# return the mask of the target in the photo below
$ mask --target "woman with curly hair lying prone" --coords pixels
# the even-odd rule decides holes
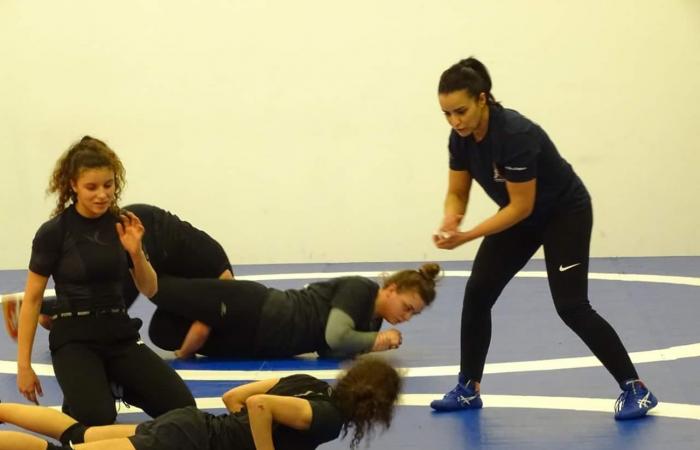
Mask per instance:
[[[221,397],[229,413],[216,416],[193,407],[175,409],[155,419],[136,425],[113,425],[86,427],[65,414],[50,408],[18,404],[0,404],[0,420],[59,440],[62,444],[56,445],[30,434],[12,431],[0,431],[0,450],[223,450],[314,449],[321,444],[335,439],[342,433],[344,438],[352,429],[350,448],[355,449],[361,440],[371,434],[376,424],[389,428],[401,384],[399,374],[392,366],[379,359],[365,358],[358,361],[332,386],[309,375],[297,374],[282,378],[257,381],[239,386],[228,391]]]

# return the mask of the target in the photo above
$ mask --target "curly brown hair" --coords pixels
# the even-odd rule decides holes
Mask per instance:
[[[56,206],[52,213],[52,217],[57,215],[66,209],[66,205],[69,201],[76,202],[76,195],[70,183],[77,180],[83,170],[97,168],[108,168],[113,171],[115,190],[113,203],[110,208],[111,212],[116,214],[119,209],[117,205],[123,188],[125,184],[125,169],[115,152],[102,141],[89,136],[84,136],[80,141],[72,145],[58,160],[49,181],[49,185],[47,189],[47,194],[57,194],[57,201]]]
[[[350,449],[356,449],[360,441],[366,436],[370,438],[377,422],[388,429],[392,420],[395,406],[402,384],[399,374],[390,364],[378,358],[366,357],[360,359],[344,374],[340,376],[335,386],[333,397],[336,404],[346,418],[343,428],[343,438],[348,434],[350,427],[354,430],[350,445]]]
[[[390,275],[383,278],[383,286],[385,288],[391,284],[395,284],[398,292],[409,291],[413,291],[419,294],[426,306],[431,304],[435,298],[436,294],[435,287],[442,269],[437,263],[425,263],[417,270],[403,270]]]

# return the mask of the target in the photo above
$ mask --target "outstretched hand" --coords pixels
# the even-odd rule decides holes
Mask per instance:
[[[141,243],[145,230],[144,226],[138,217],[134,213],[127,211],[122,211],[119,217],[119,222],[116,223],[116,230],[122,245],[126,251],[131,254],[135,254],[141,250]]]
[[[31,367],[18,369],[17,378],[17,383],[18,391],[28,400],[37,405],[39,404],[37,396],[43,396],[41,384],[35,372]]]

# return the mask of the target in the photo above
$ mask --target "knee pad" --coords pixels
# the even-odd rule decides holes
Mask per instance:
[[[69,444],[77,444],[84,443],[84,438],[87,427],[80,423],[75,423],[65,430],[60,437],[59,441],[63,444],[65,448],[71,448]],[[52,449],[49,447],[50,450],[54,450]]]

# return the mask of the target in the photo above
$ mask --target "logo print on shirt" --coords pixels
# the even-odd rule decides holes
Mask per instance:
[[[93,242],[99,245],[106,246],[110,245],[109,243],[101,240],[99,234],[99,229],[97,232],[96,230],[92,236],[88,235],[84,236],[88,241]]]
[[[496,182],[505,182],[506,180],[502,175],[497,167],[494,162],[493,167],[493,180]]]
[[[526,167],[521,167],[505,166],[505,169],[513,171],[523,171],[529,169]]]
[[[564,266],[560,265],[559,267],[559,271],[562,272],[566,271],[581,264],[582,263],[576,263],[568,266]]]
[[[324,397],[324,393],[322,392],[317,392],[312,390],[308,390],[304,393],[292,394],[293,397],[297,397],[315,399],[323,399]]]
[[[309,395],[315,394],[315,392],[310,390],[305,391],[307,392],[296,394],[294,394],[294,397],[305,397]]]

